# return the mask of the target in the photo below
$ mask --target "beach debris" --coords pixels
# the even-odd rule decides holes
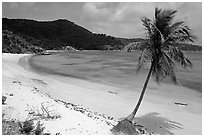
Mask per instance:
[[[10,93],[9,96],[14,96],[14,94],[12,93]]]
[[[44,102],[39,105],[41,106],[29,106],[27,103],[27,107],[26,111],[28,111],[28,114],[33,116],[33,119],[47,119],[45,120],[52,119],[57,119],[61,117],[62,116],[58,114],[57,115],[56,110],[52,109],[53,108],[51,107],[55,105],[51,103],[53,102]]]
[[[32,78],[31,80],[37,83],[44,84],[42,85],[47,85],[47,83],[42,80],[38,79],[36,79]]]
[[[60,135],[62,133],[58,132],[54,135]]]
[[[175,102],[174,104],[179,105],[188,106],[188,104],[186,103]]]
[[[114,94],[119,94],[116,92],[108,91],[109,93]]]
[[[7,99],[7,97],[6,96],[2,96],[2,105],[4,105]]]
[[[39,93],[42,95],[44,95],[50,98],[51,98],[51,95],[48,93],[44,91],[39,90],[38,88],[34,86],[32,90],[31,90],[34,94]]]
[[[115,126],[114,125],[113,123],[115,122],[113,117],[109,116],[105,116],[105,114],[100,114],[96,112],[92,112],[92,111],[86,108],[81,107],[81,106],[70,103],[68,103],[62,100],[56,99],[55,100],[56,102],[60,102],[64,104],[66,108],[72,109],[79,112],[84,114],[90,118],[94,119],[95,120],[99,120],[104,121],[107,125],[111,126]]]
[[[16,83],[21,85],[21,82],[19,81],[14,81],[11,83]]]

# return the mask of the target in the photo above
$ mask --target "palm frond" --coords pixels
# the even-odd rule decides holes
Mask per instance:
[[[176,66],[175,64],[169,56],[164,52],[163,51],[160,55],[160,58],[158,63],[155,62],[154,66],[153,73],[152,73],[155,78],[155,81],[159,83],[159,82],[164,80],[165,79],[169,77],[174,84],[179,84],[179,83],[176,76]]]
[[[147,62],[151,60],[152,54],[151,50],[147,48],[145,48],[141,53],[138,59],[137,69],[137,73],[142,67],[143,66],[144,66]]]
[[[155,18],[158,18],[159,15],[161,11],[162,10],[156,7],[155,10]]]
[[[190,28],[189,27],[185,25],[183,21],[179,21],[181,22],[177,22],[168,27],[168,36],[165,41],[166,42],[178,42],[176,43],[183,42],[193,42],[191,43],[195,42],[192,40],[195,39],[195,35],[194,37],[190,32]]]
[[[193,66],[193,65],[190,60],[185,57],[182,51],[177,48],[177,47],[169,45],[169,48],[168,53],[172,59],[173,59],[177,62],[183,67],[185,68],[188,67],[192,68]]]
[[[166,74],[166,76],[170,77],[172,79],[170,80],[174,82],[174,84],[179,84],[179,83],[176,76],[176,66],[172,59],[164,52],[163,53],[161,57],[161,62],[163,66],[162,67]]]
[[[175,13],[178,11],[174,10],[156,10],[154,11],[158,13],[155,13],[155,17],[156,25],[159,29],[162,33],[166,27],[166,26],[170,25],[172,20],[175,15]]]
[[[141,19],[143,23],[143,25],[144,25],[146,30],[148,31],[148,34],[149,36],[153,35],[152,29],[150,21],[151,20],[145,17]]]
[[[186,68],[187,67],[192,67],[192,63],[185,56],[182,51],[177,48],[177,47],[179,43],[192,42],[196,38],[190,33],[190,29],[187,25],[186,26],[184,21],[178,21],[174,23],[172,23],[174,17],[177,11],[175,10],[164,10],[157,8],[155,8],[155,19],[151,20],[147,18],[142,19],[143,24],[148,32],[148,36],[150,43],[149,47],[150,47],[148,50],[146,49],[141,53],[138,64],[138,70],[148,61],[146,60],[152,59],[151,62],[153,66],[152,73],[155,77],[156,81],[158,82],[168,77],[176,84],[178,84],[178,81],[176,77],[176,67],[175,63],[179,63],[182,67]],[[168,50],[167,54],[165,51]]]
[[[168,29],[169,29],[169,33],[171,33],[175,31],[179,26],[184,25],[185,22],[183,21],[180,21],[176,22],[170,25]]]

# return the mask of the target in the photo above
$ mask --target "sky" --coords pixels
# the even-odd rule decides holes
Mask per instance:
[[[145,38],[145,30],[140,19],[145,16],[153,20],[154,15],[154,11],[155,7],[166,9],[173,9],[178,11],[175,17],[175,21],[183,20],[192,30],[192,32],[196,37],[195,43],[201,45],[202,43],[202,2],[162,2],[110,2],[95,2],[97,3],[89,2],[35,2],[2,2],[2,16],[9,18],[22,18],[38,20],[42,21],[47,20],[51,21],[58,19],[66,19],[72,21],[76,24],[81,26],[95,33],[101,33],[117,37],[132,38],[140,37],[141,38]]]

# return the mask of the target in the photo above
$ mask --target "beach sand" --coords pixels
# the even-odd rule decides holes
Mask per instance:
[[[3,71],[2,84],[2,94],[7,97],[6,104],[2,106],[2,115],[3,113],[6,120],[12,120],[23,121],[33,119],[35,124],[40,120],[45,128],[44,132],[49,133],[53,135],[57,134],[64,135],[107,135],[111,134],[110,130],[114,122],[116,123],[112,118],[108,118],[104,115],[97,113],[91,111],[76,104],[73,104],[69,101],[66,103],[62,101],[51,98],[48,94],[49,90],[53,90],[51,86],[56,86],[57,88],[56,92],[60,91],[62,87],[56,81],[27,71],[25,69],[18,65],[18,60],[22,57],[31,55],[15,54],[3,54],[3,63],[2,67]],[[49,117],[42,109],[42,105],[49,113]],[[70,85],[65,85],[68,87]]]
[[[56,107],[62,117],[56,120],[47,122],[47,131],[54,133],[59,132],[62,134],[99,134],[103,135],[110,134],[111,125],[107,125],[104,121],[108,121],[113,124],[117,123],[116,121],[126,117],[133,109],[139,96],[142,85],[140,87],[136,87],[137,90],[125,87],[118,87],[111,84],[100,83],[96,81],[92,81],[73,77],[68,77],[52,74],[37,73],[31,69],[28,63],[29,56],[23,55],[3,54],[3,64],[2,62],[3,70],[3,95],[7,95],[8,99],[7,106],[3,106],[3,111],[6,110],[8,106],[12,106],[16,112],[12,111],[13,117],[22,120],[28,117],[26,110],[27,108],[26,103],[30,106],[38,106],[36,105],[47,101],[54,101],[49,98],[58,99],[75,104],[83,108],[86,108],[98,114],[104,114],[108,117],[114,117],[114,120],[104,119],[100,118],[98,121],[90,118],[83,114],[65,108],[62,104],[56,104],[61,106],[60,107]],[[194,135],[198,135],[202,134],[202,94],[192,89],[166,84],[162,84],[159,88],[155,88],[155,83],[151,82],[148,88],[141,106],[135,119],[135,122],[144,126],[149,133],[158,134]],[[44,94],[48,94],[50,96],[48,97],[41,94],[34,94],[32,90],[36,90],[36,89]],[[19,65],[17,61],[21,58],[23,64]],[[143,83],[142,77],[137,81]],[[184,103],[188,106],[177,104],[179,103]],[[14,93],[14,96],[10,97],[10,93]],[[54,123],[56,127],[50,127]],[[70,131],[71,128],[75,128],[74,129]]]

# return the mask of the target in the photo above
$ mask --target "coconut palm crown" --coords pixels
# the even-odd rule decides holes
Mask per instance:
[[[164,10],[155,8],[155,16],[153,20],[151,20],[145,17],[142,20],[144,26],[147,31],[147,41],[143,42],[142,46],[144,50],[141,53],[138,60],[138,64],[137,71],[139,71],[146,63],[150,63],[150,68],[146,79],[141,93],[138,101],[134,109],[130,115],[121,121],[115,126],[112,129],[112,131],[121,132],[124,134],[138,134],[134,126],[133,121],[143,99],[147,85],[151,76],[154,76],[156,81],[159,82],[169,77],[174,84],[179,84],[176,75],[176,63],[180,64],[184,68],[188,67],[192,67],[192,63],[185,57],[182,51],[177,48],[179,44],[182,44],[188,42],[192,42],[195,37],[190,34],[190,29],[183,21],[173,22],[173,19],[177,11],[175,10]]]
[[[135,115],[139,107],[145,92],[149,79],[151,75],[154,76],[156,81],[159,82],[163,80],[163,79],[170,78],[171,81],[175,84],[179,84],[179,83],[176,76],[176,63],[179,63],[182,67],[186,68],[187,67],[192,67],[192,63],[185,57],[182,51],[178,49],[177,45],[182,44],[188,42],[192,42],[195,37],[190,34],[190,29],[187,25],[186,26],[184,21],[173,22],[173,19],[177,11],[175,10],[164,10],[156,8],[155,9],[155,19],[151,20],[145,17],[142,20],[144,26],[147,31],[147,42],[145,42],[145,45],[141,45],[146,47],[144,49],[142,52],[138,60],[138,64],[137,71],[141,69],[143,65],[149,62],[150,62],[151,66],[146,80],[142,91],[138,102],[134,110],[127,118],[128,120],[132,122]]]

